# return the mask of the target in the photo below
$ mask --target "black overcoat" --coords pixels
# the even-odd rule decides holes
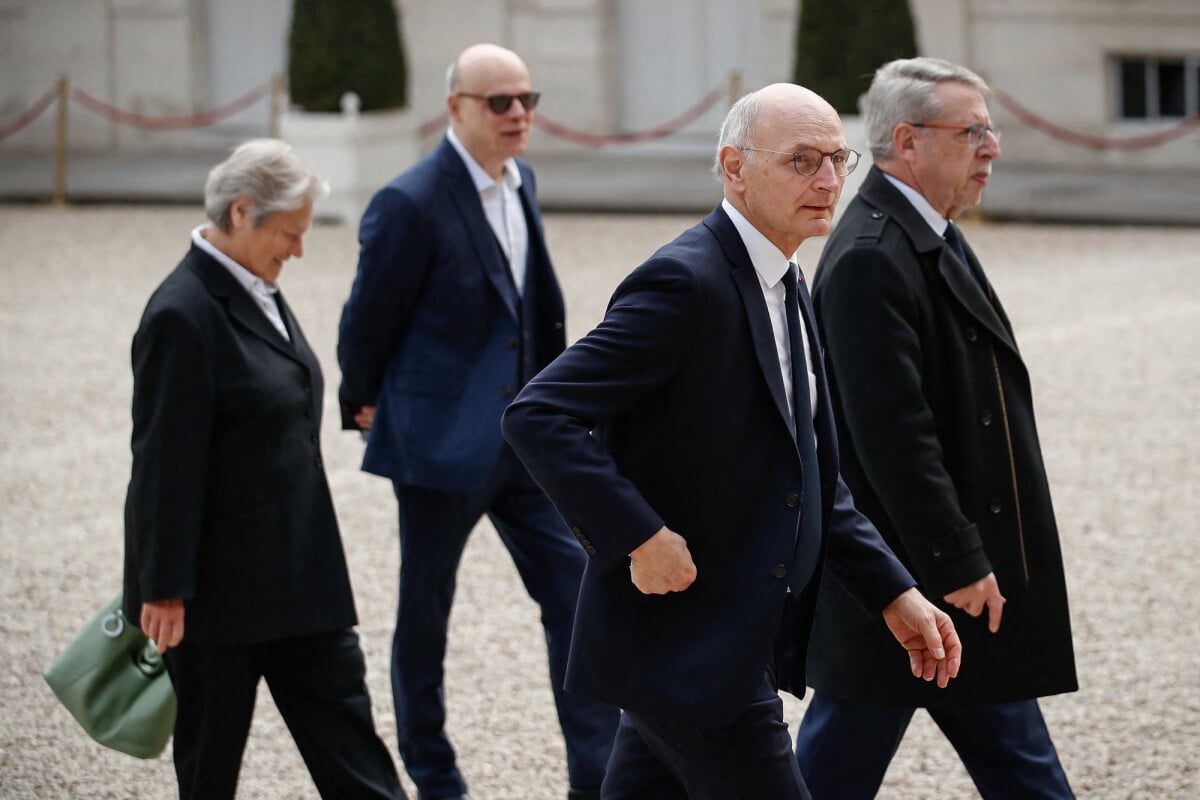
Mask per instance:
[[[195,245],[150,298],[133,341],[132,472],[126,503],[125,610],[129,618],[137,621],[142,601],[185,598],[185,637],[197,642],[243,644],[344,629],[356,623],[348,573],[320,451],[323,382],[319,364],[285,302],[278,303],[291,341],[281,336],[231,273]]]
[[[982,289],[898,189],[873,167],[827,243],[814,280],[814,304],[826,344],[831,391],[836,409],[843,475],[858,504],[917,578],[924,593],[951,614],[964,644],[962,670],[947,690],[910,678],[905,657],[877,617],[866,614],[831,574],[823,584],[809,658],[809,685],[833,696],[901,706],[995,703],[1076,690],[1077,685],[1060,544],[1035,423],[1029,378],[1001,303],[985,280]],[[994,571],[1007,602],[998,634],[989,634],[985,615],[975,619],[941,601],[943,596]],[[967,256],[982,277],[976,257]]]

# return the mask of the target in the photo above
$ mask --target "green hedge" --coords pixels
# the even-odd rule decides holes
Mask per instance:
[[[340,98],[348,90],[359,95],[362,111],[405,107],[408,100],[407,63],[401,39],[399,14],[393,0],[294,0],[288,44],[288,89],[292,105],[311,112],[335,112],[340,110]]]
[[[917,53],[913,20],[907,0],[801,0],[796,45],[794,81],[815,91],[827,100],[842,114],[858,114],[858,97],[866,91],[876,68],[893,59],[915,57]]]

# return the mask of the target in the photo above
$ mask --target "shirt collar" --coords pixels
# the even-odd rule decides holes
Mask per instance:
[[[491,177],[468,151],[455,134],[452,128],[448,128],[446,136],[466,166],[477,191],[481,193],[496,186],[498,182]],[[522,185],[521,175],[514,158],[509,157],[504,163],[502,179],[507,186],[514,191]]]
[[[197,226],[192,232],[192,243],[222,264],[247,291],[265,296],[272,295],[278,291],[277,283],[266,281],[252,273],[216,247],[203,236],[203,231],[211,227],[208,223]]]
[[[751,262],[761,281],[767,286],[773,288],[788,270],[790,262],[773,243],[772,243],[739,212],[727,199],[722,199],[722,207],[736,228],[748,252]]]
[[[940,237],[944,236],[945,230],[950,223],[940,213],[936,211],[925,197],[915,189],[897,178],[883,171],[884,177],[890,182],[908,199],[910,203],[936,234]]]

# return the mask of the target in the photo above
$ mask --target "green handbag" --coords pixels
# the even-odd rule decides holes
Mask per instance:
[[[176,712],[176,696],[162,657],[138,626],[127,621],[121,609],[121,598],[119,594],[90,621],[46,670],[44,676],[58,698],[94,740],[103,745],[140,758],[154,758],[163,751],[173,731]]]

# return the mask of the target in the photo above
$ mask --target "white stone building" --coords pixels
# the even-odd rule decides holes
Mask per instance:
[[[719,195],[707,172],[717,128],[733,91],[791,78],[798,0],[401,0],[402,24],[410,68],[411,126],[429,123],[419,149],[432,146],[444,100],[443,73],[450,58],[469,43],[492,40],[522,53],[543,96],[538,129],[528,155],[538,170],[544,205],[553,207],[706,209]],[[984,203],[986,213],[1060,218],[1200,221],[1200,74],[1200,4],[1194,0],[911,0],[920,52],[964,63],[984,75],[998,92],[991,113],[1004,130],[1003,159]],[[284,67],[291,0],[0,0],[0,197],[37,198],[53,194],[58,118],[56,103],[22,127],[63,74],[74,90],[128,113],[116,123],[76,96],[67,103],[67,196],[78,198],[197,198],[205,170],[239,139],[274,132],[271,97],[251,98],[249,107],[206,127],[149,130],[147,124],[187,125],[189,116],[219,108],[266,86]],[[698,107],[715,90],[721,97],[670,136],[648,136]],[[645,134],[639,143],[580,141],[562,128],[596,137]],[[865,150],[855,124],[850,120],[851,146]]]

